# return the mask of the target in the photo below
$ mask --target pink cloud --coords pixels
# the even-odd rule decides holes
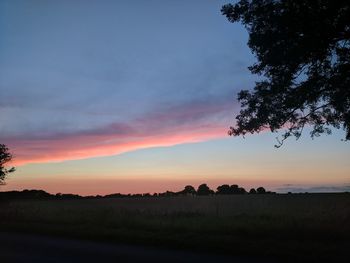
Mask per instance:
[[[206,102],[200,102],[184,104],[176,107],[169,107],[161,112],[150,113],[127,124],[121,123],[113,123],[104,127],[72,133],[67,133],[25,134],[21,136],[2,138],[1,140],[9,146],[14,155],[14,165],[23,165],[29,163],[53,162],[88,158],[93,157],[114,155],[125,152],[149,147],[170,146],[183,143],[198,142],[226,136],[226,131],[229,124],[223,121],[223,116],[230,116],[232,108],[231,102],[223,101],[225,102],[214,104],[210,104]]]

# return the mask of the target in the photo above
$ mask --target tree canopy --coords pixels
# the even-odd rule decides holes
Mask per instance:
[[[228,184],[224,184],[217,187],[217,190],[216,194],[221,195],[241,194],[245,194],[246,192],[246,190],[244,188],[240,187],[237,185],[233,185],[229,186]]]
[[[259,132],[266,129],[274,132],[281,128],[285,131],[276,147],[281,146],[286,138],[291,136],[300,137],[305,126],[311,127],[311,137],[318,136],[323,133],[330,134],[332,127],[345,129],[345,140],[350,140],[350,2],[343,0],[336,1],[330,0],[306,1],[283,0],[279,1],[267,0],[242,0],[237,3],[224,5],[221,10],[230,22],[242,22],[249,34],[248,45],[257,59],[256,63],[248,68],[252,73],[261,76],[261,80],[256,83],[253,90],[243,90],[239,92],[238,99],[241,104],[241,110],[236,119],[236,125],[230,127],[229,134],[235,136]]]
[[[197,195],[207,195],[214,194],[214,191],[210,189],[207,185],[208,184],[203,184],[199,185],[199,186],[197,190]]]
[[[184,191],[183,189],[180,193],[184,194],[195,195],[196,195],[196,191],[194,187],[190,185],[186,185],[184,189]]]
[[[256,189],[256,193],[261,194],[265,194],[266,192],[265,188],[261,187],[259,187]]]
[[[12,160],[12,156],[10,152],[9,154],[9,149],[4,144],[0,144],[0,185],[5,183],[4,182],[5,178],[7,175],[8,174],[15,171],[15,168],[13,167],[9,169],[6,168],[5,165]]]

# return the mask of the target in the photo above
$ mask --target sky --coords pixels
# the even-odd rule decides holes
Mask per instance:
[[[229,23],[220,12],[221,6],[228,1],[38,1],[8,1],[0,0],[0,143],[7,144],[14,156],[13,164],[18,170],[9,177],[0,190],[42,189],[52,193],[105,194],[117,192],[128,193],[179,190],[188,184],[197,185],[206,181],[213,189],[222,183],[239,184],[247,188],[261,186],[278,191],[350,191],[350,143],[341,141],[345,134],[341,131],[334,131],[333,135],[312,140],[307,133],[299,140],[289,139],[281,149],[274,148],[278,134],[263,133],[245,137],[228,137],[227,132],[239,110],[239,104],[235,98],[240,89],[251,89],[258,78],[250,73],[247,67],[256,61],[247,46],[248,34],[242,25]]]

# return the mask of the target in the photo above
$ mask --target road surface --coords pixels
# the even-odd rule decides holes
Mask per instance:
[[[236,257],[211,255],[187,252],[175,250],[170,250],[137,246],[95,242],[79,240],[75,240],[53,237],[30,235],[26,234],[0,233],[0,262],[5,263],[23,262],[27,263],[32,262],[39,263],[43,262],[48,263],[82,262],[86,263],[93,262],[152,262],[179,263],[184,262],[193,263],[197,262],[204,263],[208,262],[212,263],[217,262],[224,263],[228,262],[245,263],[254,263],[259,261],[248,260]]]

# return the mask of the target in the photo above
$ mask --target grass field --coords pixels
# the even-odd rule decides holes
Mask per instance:
[[[350,194],[277,194],[273,195],[248,195],[193,197],[189,196],[179,197],[165,197],[65,200],[27,201],[21,200],[0,202],[0,219],[2,231],[11,231],[61,236],[130,244],[138,244],[154,246],[239,255],[247,255],[264,258],[274,258],[293,261],[302,259],[311,262],[321,259],[338,260],[346,260],[350,243]]]

